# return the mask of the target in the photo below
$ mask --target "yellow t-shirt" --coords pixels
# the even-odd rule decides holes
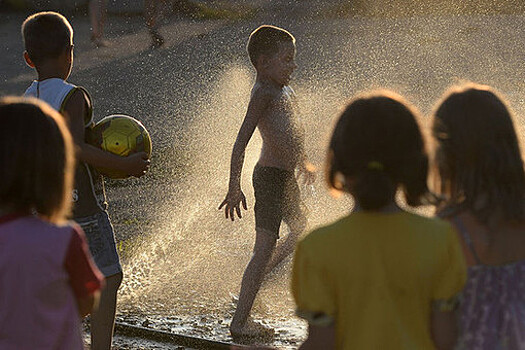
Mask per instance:
[[[297,306],[298,314],[314,324],[321,324],[329,319],[335,321],[337,349],[418,349],[434,349],[430,331],[431,301],[449,299],[461,291],[466,279],[466,266],[455,231],[450,224],[440,219],[424,217],[407,212],[385,213],[356,212],[332,224],[313,231],[299,243],[296,250],[293,270],[292,289]]]

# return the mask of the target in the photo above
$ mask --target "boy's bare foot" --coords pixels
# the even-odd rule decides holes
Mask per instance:
[[[92,36],[91,39],[92,42],[96,48],[104,47],[108,47],[111,45],[110,42],[100,37],[98,37]]]
[[[239,327],[230,326],[230,332],[234,340],[239,340],[256,339],[263,340],[272,339],[275,333],[274,329],[268,326],[258,322],[248,319],[243,327],[237,328]]]
[[[162,47],[164,44],[164,39],[162,35],[156,30],[154,29],[150,29],[149,31],[152,41],[151,45],[150,46],[151,49],[154,49]]]

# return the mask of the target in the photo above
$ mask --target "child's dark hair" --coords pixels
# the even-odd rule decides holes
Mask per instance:
[[[30,58],[36,65],[41,64],[48,59],[57,57],[70,47],[73,33],[73,30],[70,24],[64,16],[55,12],[39,12],[28,17],[22,24],[22,32],[25,48]]]
[[[522,157],[511,113],[502,98],[490,87],[469,83],[462,86],[454,87],[445,93],[434,114],[432,133],[436,142],[435,161],[436,172],[439,176],[439,190],[445,198],[444,208],[471,211],[480,222],[487,224],[495,218],[509,220],[523,220],[525,216],[525,177]]]
[[[71,205],[71,193],[73,184],[74,166],[73,143],[69,132],[62,116],[48,105],[35,99],[12,97],[0,98],[0,124],[4,133],[0,139],[0,203],[0,207],[12,211],[28,213],[35,211],[51,221],[57,222],[63,220],[69,213]]]
[[[365,210],[378,210],[393,200],[399,186],[403,190],[407,204],[414,206],[421,205],[428,192],[427,182],[428,166],[428,158],[425,148],[423,137],[416,119],[416,112],[401,96],[389,91],[378,91],[355,99],[348,105],[340,117],[333,132],[329,148],[327,168],[327,180],[331,189],[349,191],[354,197],[361,208]],[[351,182],[346,184],[347,178]]]
[[[295,39],[293,35],[284,29],[275,26],[267,25],[262,25],[253,31],[250,36],[247,46],[249,57],[253,65],[256,66],[257,59],[262,55],[272,55],[278,52],[281,43],[289,42],[291,43],[295,43]]]

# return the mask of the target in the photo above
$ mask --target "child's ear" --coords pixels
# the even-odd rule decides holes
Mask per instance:
[[[29,55],[27,51],[24,51],[23,56],[26,63],[29,67],[34,68],[35,68],[35,66],[31,59],[30,59]]]

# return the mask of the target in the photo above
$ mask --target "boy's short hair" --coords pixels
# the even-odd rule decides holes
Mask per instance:
[[[29,57],[35,65],[41,64],[48,59],[57,57],[70,47],[73,34],[73,30],[67,19],[61,14],[54,12],[39,12],[28,17],[23,23],[21,29],[25,47]]]
[[[247,46],[248,54],[253,65],[256,66],[257,59],[263,54],[270,55],[277,53],[280,43],[286,42],[295,43],[295,38],[290,32],[278,27],[270,25],[262,25],[253,31],[250,36]]]
[[[6,97],[0,99],[0,124],[4,132],[0,140],[0,198],[0,207],[15,212],[29,213],[34,211],[53,222],[58,222],[64,219],[70,213],[74,171],[74,150],[71,135],[62,116],[46,103],[33,98]]]

